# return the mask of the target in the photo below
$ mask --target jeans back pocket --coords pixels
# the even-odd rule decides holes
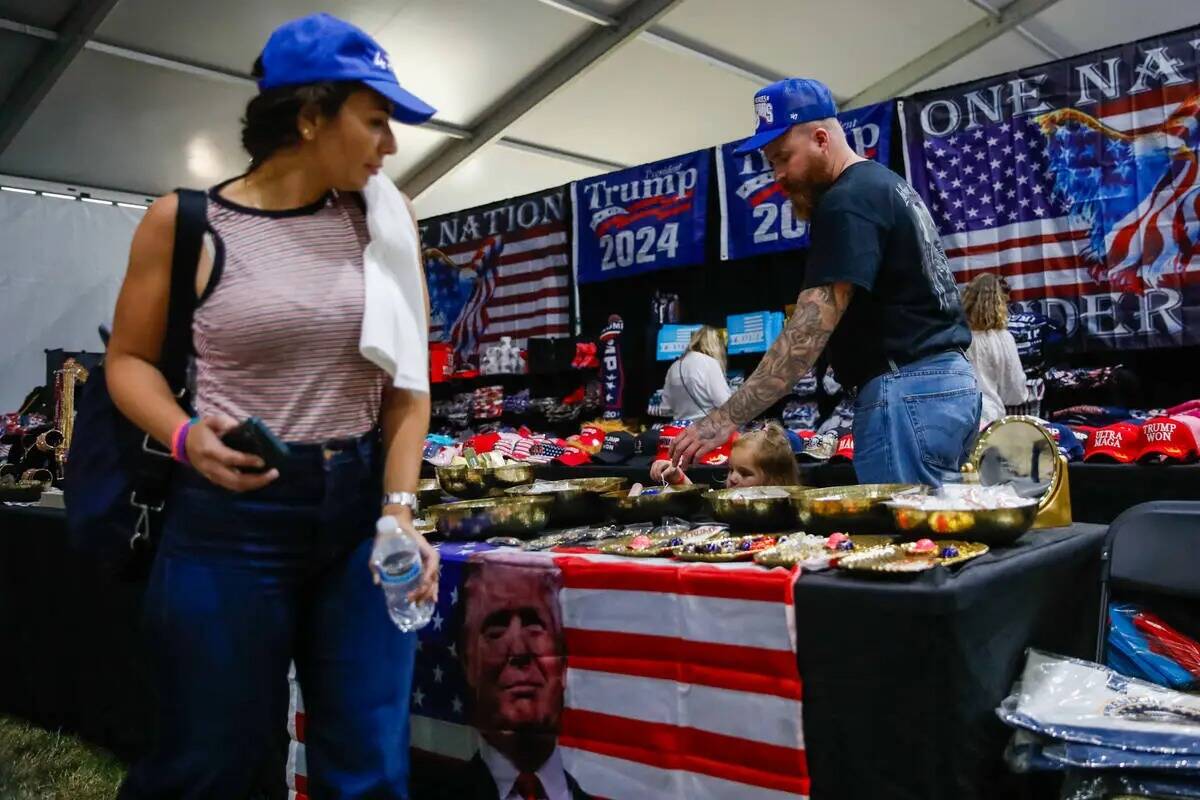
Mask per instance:
[[[967,451],[978,431],[981,397],[975,385],[963,386],[960,378],[951,382],[958,387],[932,392],[905,394],[904,402],[925,462],[931,468],[952,472],[958,470]]]

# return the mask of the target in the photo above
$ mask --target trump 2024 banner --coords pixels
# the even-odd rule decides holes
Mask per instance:
[[[917,96],[903,102],[902,117],[908,178],[927,203],[960,286],[985,271],[1006,276],[1015,306],[1039,311],[1063,325],[1073,350],[1192,345],[1200,338],[1200,27]]]
[[[580,284],[614,279],[661,269],[697,264],[704,262],[706,204],[708,188],[709,151],[704,150],[575,182],[571,185],[574,223],[574,260],[577,280]]]
[[[733,152],[742,140],[716,147],[721,214],[721,260],[732,260],[805,247],[808,243],[807,223],[796,219],[789,199],[774,178],[773,172],[762,151],[758,150],[739,156]],[[852,147],[861,155],[888,165],[894,102],[885,102],[844,112],[838,115]]]
[[[571,332],[570,283],[564,186],[548,190],[424,220],[419,223],[431,310],[430,341],[451,342],[460,360],[473,359],[479,351],[509,335],[522,347],[528,337],[563,336]]]

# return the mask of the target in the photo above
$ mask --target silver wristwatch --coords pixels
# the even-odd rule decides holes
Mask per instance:
[[[384,494],[383,501],[383,506],[397,505],[406,506],[410,508],[414,516],[418,513],[419,509],[418,496],[411,492],[392,492]]]

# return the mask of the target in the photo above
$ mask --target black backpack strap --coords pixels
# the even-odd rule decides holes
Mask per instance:
[[[188,359],[192,353],[192,319],[196,304],[195,279],[204,236],[207,229],[207,197],[205,191],[178,189],[178,208],[176,218],[167,325],[160,361],[162,371],[172,389],[178,391],[185,387]]]

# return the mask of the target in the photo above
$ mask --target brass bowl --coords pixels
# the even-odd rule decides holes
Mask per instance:
[[[531,483],[534,479],[534,469],[532,464],[517,463],[499,467],[472,467],[465,465],[436,467],[437,480],[443,491],[452,496],[463,499],[475,499],[485,497],[502,495],[506,489],[524,484]]]
[[[602,493],[624,490],[629,481],[624,477],[593,477],[553,481],[542,484],[537,483],[514,487],[505,491],[507,495],[525,497],[549,497],[553,500],[550,510],[550,526],[557,528],[570,528],[602,521],[605,511],[599,498]]]
[[[709,504],[713,517],[719,521],[728,524],[732,530],[740,531],[770,532],[796,529],[800,526],[798,510],[792,498],[797,494],[798,487],[786,486],[782,487],[760,487],[783,489],[787,494],[777,497],[743,498],[738,496],[750,490],[746,488],[725,489],[707,492],[704,496]]]
[[[1026,504],[1016,507],[989,509],[921,509],[897,503],[889,503],[889,510],[893,518],[894,528],[906,539],[922,538],[939,539],[952,538],[997,545],[1011,544],[1031,528],[1039,510],[1037,498]]]
[[[694,484],[687,485],[649,488],[656,491],[652,494],[644,494],[632,497],[621,491],[605,493],[601,495],[602,504],[607,514],[622,524],[630,524],[644,522],[652,522],[656,523],[664,517],[677,517],[689,520],[702,506],[702,487]]]
[[[441,503],[443,498],[442,491],[437,479],[423,479],[419,481],[417,493],[419,508],[424,509]]]
[[[863,484],[859,485],[802,490],[793,495],[801,526],[809,532],[818,535],[827,535],[834,532],[866,534],[887,534],[896,532],[893,517],[886,503],[899,492],[928,493],[929,487],[918,484]]]
[[[440,535],[451,540],[474,540],[497,536],[511,536],[519,538],[531,538],[547,526],[549,519],[549,510],[554,500],[549,497],[495,497],[457,502],[434,506],[426,510],[426,517],[433,524]]]

